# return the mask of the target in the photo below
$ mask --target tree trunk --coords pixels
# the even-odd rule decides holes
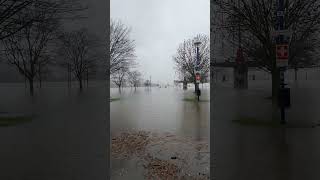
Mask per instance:
[[[307,76],[307,71],[306,74],[306,81],[308,79]]]
[[[279,68],[275,68],[272,72],[272,99],[274,103],[277,103],[278,93],[280,82],[280,72]]]
[[[80,91],[82,91],[83,87],[82,79],[80,78],[78,78]]]
[[[39,62],[39,86],[41,89],[41,79],[42,81],[41,76],[41,67]]]
[[[119,93],[121,93],[121,85],[118,85]]]
[[[27,89],[27,78],[25,76],[25,89]]]
[[[87,79],[85,80],[87,80],[86,84],[87,82],[87,88],[88,86],[89,79],[88,68],[86,74],[87,72],[86,76],[87,74]]]
[[[39,86],[41,89],[42,85],[42,81],[41,74],[39,74]]]
[[[70,64],[68,63],[67,73],[68,77],[68,88],[72,87],[71,86],[71,75],[70,68]]]
[[[33,96],[34,94],[34,89],[33,82],[33,78],[28,78],[29,84],[30,95]]]

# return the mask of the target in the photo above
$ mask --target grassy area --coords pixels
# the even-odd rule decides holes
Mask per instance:
[[[121,98],[110,98],[110,102],[117,101],[121,100],[119,99]]]
[[[242,117],[244,118],[240,118],[232,121],[233,122],[241,125],[250,126],[268,127],[284,127],[279,123],[281,122],[273,121],[269,121],[261,120],[254,118],[246,117]]]
[[[183,101],[195,102],[199,101],[197,99],[197,97],[186,97],[188,98],[184,98]],[[206,100],[202,99],[201,98],[200,96],[200,101],[198,102],[210,102],[210,100]]]
[[[24,116],[20,116],[15,117],[0,117],[0,126],[13,126],[19,124],[28,122],[32,121],[33,118],[32,117]]]
[[[276,120],[268,121],[259,119],[250,117],[244,117],[231,121],[234,123],[236,123],[240,125],[247,126],[265,127],[274,128],[286,127],[287,128],[314,128],[318,125],[308,124],[300,124],[288,123],[284,125],[280,123],[280,120],[274,121]]]
[[[268,96],[268,97],[263,98],[267,100],[272,100],[274,98],[272,96]]]

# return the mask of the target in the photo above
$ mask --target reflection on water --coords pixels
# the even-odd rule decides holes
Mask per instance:
[[[286,110],[286,117],[290,128],[279,128],[247,126],[235,124],[232,120],[245,117],[251,117],[258,120],[271,121],[280,121],[278,109],[276,116],[271,115],[273,111],[271,99],[266,98],[271,95],[271,81],[250,81],[248,90],[241,91],[233,89],[230,84],[214,84],[214,89],[212,105],[214,110],[212,120],[215,128],[214,137],[215,167],[214,176],[218,179],[235,179],[244,180],[251,179],[268,180],[272,179],[277,180],[295,180],[304,179],[313,180],[320,179],[320,172],[317,170],[320,164],[320,142],[319,144],[320,133],[319,128],[312,128],[312,124],[318,123],[320,119],[320,113],[317,107],[320,105],[320,97],[317,95],[320,89],[320,83],[317,81],[300,81],[296,83],[290,81],[291,93],[291,101],[292,105],[290,109]]]
[[[76,86],[69,91],[65,83],[44,83],[43,88],[35,93],[35,97],[31,98],[23,83],[0,84],[0,111],[12,114],[36,114],[35,118],[29,123],[20,124],[16,126],[0,127],[0,167],[1,171],[0,175],[0,179],[20,180],[22,179],[43,180],[98,179],[106,176],[104,169],[107,165],[106,161],[107,157],[106,152],[106,106],[108,101],[106,99],[106,90],[104,82],[92,82],[88,89],[85,88],[83,93],[79,93]]]
[[[198,102],[200,103],[185,101],[184,98],[194,98],[193,90],[184,91],[178,88],[152,88],[151,90],[147,88],[138,88],[135,92],[132,88],[123,89],[121,94],[119,94],[117,89],[111,89],[111,97],[120,97],[120,100],[111,102],[110,112],[111,122],[111,131],[116,131],[127,128],[132,129],[138,129],[157,130],[165,132],[170,131],[180,134],[191,136],[199,139],[203,137],[208,137],[209,133],[209,110],[210,106],[208,101]],[[204,89],[201,98],[205,100],[209,100],[209,89]]]
[[[187,154],[189,159],[189,165],[193,171],[201,172],[204,170],[208,175],[209,163],[209,151],[208,149],[205,156],[199,152],[195,146],[200,143],[209,143],[209,110],[210,106],[209,101],[209,88],[205,86],[202,90],[201,102],[193,101],[195,95],[192,88],[184,92],[181,88],[157,88],[159,87],[147,88],[142,87],[136,90],[129,88],[123,89],[120,94],[118,89],[110,89],[111,97],[121,99],[116,101],[111,102],[110,112],[111,122],[111,133],[113,137],[119,132],[135,130],[141,130],[159,134],[160,140],[162,144],[148,148],[148,152],[161,159],[167,160],[176,153],[180,157],[183,152],[185,157]],[[143,179],[143,169],[139,170],[139,166],[135,164],[136,160],[129,159],[124,161],[120,160],[112,159],[112,172],[121,172],[125,168],[127,172],[126,176],[115,174],[111,179],[125,179],[125,177],[135,177]],[[178,137],[174,139],[170,139],[171,136],[165,136],[168,132]],[[188,143],[194,144],[191,147]],[[198,164],[202,162],[202,166]],[[186,138],[191,140],[184,140]]]

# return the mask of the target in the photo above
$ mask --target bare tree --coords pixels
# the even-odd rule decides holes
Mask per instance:
[[[50,64],[51,66],[54,62],[52,54],[43,54],[39,59],[36,66],[37,70],[37,77],[39,81],[39,86],[41,89],[42,85],[42,82],[46,76],[47,75],[50,73]]]
[[[33,22],[34,19],[29,19],[26,21],[20,21],[20,17],[24,15],[25,15],[26,11],[24,10],[28,10],[34,1],[35,0],[19,0],[21,1],[13,0],[0,0],[0,40],[4,39],[18,32],[26,26]]]
[[[131,71],[133,72],[129,72],[128,75],[128,80],[132,87],[134,87],[136,89],[139,85],[141,81],[141,76],[142,76],[140,72],[138,71]]]
[[[41,0],[35,1],[36,0],[28,2],[28,8],[23,8],[20,12],[22,13],[16,13],[14,17],[16,22],[19,24],[23,24],[23,27],[8,36],[4,39],[1,40],[4,47],[3,51],[9,64],[12,65],[28,80],[29,84],[30,94],[33,95],[34,91],[34,83],[35,77],[41,73],[41,66],[48,65],[47,61],[51,58],[45,58],[49,53],[49,45],[56,37],[56,33],[60,26],[60,21],[63,19],[79,17],[78,16],[77,12],[83,10],[80,5],[78,7],[76,1],[62,0]],[[14,11],[11,8],[7,10]],[[14,5],[15,3],[10,4]],[[3,5],[5,4],[5,0]]]
[[[209,37],[206,35],[197,35],[194,39],[189,39],[180,44],[177,50],[177,54],[173,56],[173,60],[175,64],[175,67],[179,76],[181,79],[186,78],[187,81],[196,84],[195,76],[196,56],[196,48],[193,42],[200,41],[201,43],[199,47],[199,52],[200,60],[199,69],[201,73],[201,77],[207,77],[210,70],[210,44]]]
[[[277,97],[279,81],[279,70],[276,65],[275,46],[275,42],[272,36],[272,32],[276,25],[276,1],[272,0],[213,0],[214,7],[224,15],[223,21],[217,22],[212,26],[215,26],[221,31],[225,32],[225,36],[231,45],[238,45],[242,47],[248,60],[256,61],[260,64],[260,68],[272,74],[272,97]],[[289,65],[290,66],[296,69],[300,66],[314,64],[314,61],[318,54],[314,52],[319,48],[319,35],[318,33],[320,29],[320,2],[316,0],[307,1],[301,0],[285,0],[285,29],[289,29],[292,31],[292,35],[289,47],[290,52]],[[242,36],[234,36],[240,32]],[[311,52],[314,56],[310,56]]]
[[[8,37],[2,41],[4,46],[4,50],[8,61],[11,65],[15,66],[20,73],[27,78],[29,82],[30,94],[33,95],[34,90],[33,83],[39,69],[38,69],[37,65],[41,65],[40,61],[42,54],[46,53],[48,44],[54,37],[54,33],[57,28],[59,24],[56,20],[50,18],[51,14],[45,9],[41,10],[32,12],[35,14],[28,14],[31,16],[19,17],[24,21],[26,21],[22,19],[26,19],[41,15],[43,19],[32,23],[13,35]]]
[[[110,29],[110,74],[113,74],[122,69],[131,67],[135,64],[134,59],[135,61],[135,48],[134,41],[130,39],[130,35],[131,29],[122,23],[121,21],[111,20]]]
[[[30,16],[30,13],[36,14],[37,11],[45,10],[49,13],[55,12],[57,14],[64,15],[63,18],[69,18],[73,19],[83,17],[77,13],[83,10],[88,9],[82,5],[76,0],[0,0],[0,40],[4,39],[18,32],[33,23],[33,22],[41,20],[43,18],[41,14],[38,13],[39,16]],[[21,19],[21,17],[29,17],[27,18]],[[59,16],[54,16],[57,18]]]
[[[126,80],[126,76],[128,75],[128,69],[126,68],[122,68],[120,69],[111,75],[111,79],[113,83],[114,82],[118,88],[119,90],[120,93],[121,91],[121,86],[122,88]]]
[[[88,32],[85,28],[75,31],[62,33],[59,39],[61,40],[61,48],[59,48],[59,52],[60,56],[64,57],[64,64],[69,64],[72,71],[79,83],[80,92],[83,88],[83,81],[85,77],[88,72],[94,69],[97,58],[96,49],[99,45],[97,41],[93,35]]]

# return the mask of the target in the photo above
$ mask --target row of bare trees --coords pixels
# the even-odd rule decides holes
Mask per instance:
[[[43,74],[48,70],[50,65],[57,65],[64,67],[67,63],[79,83],[80,90],[82,90],[82,82],[84,77],[84,73],[94,69],[96,62],[98,53],[94,53],[99,44],[97,39],[92,38],[93,36],[86,29],[82,29],[71,32],[64,32],[62,22],[70,19],[74,20],[82,17],[81,13],[87,9],[77,1],[71,0],[23,0],[19,1],[11,0],[0,0],[0,36],[2,52],[2,58],[10,65],[14,67],[22,75],[27,79],[29,84],[30,94],[34,95],[34,81],[38,78],[41,84]]]
[[[140,72],[136,70],[131,71],[126,69],[121,69],[112,75],[111,78],[112,82],[118,87],[120,92],[121,92],[121,89],[125,84],[135,88],[135,89],[141,85],[142,80],[142,76]]]
[[[84,28],[77,31],[69,32],[62,33],[59,38],[60,42],[58,54],[62,61],[58,63],[64,67],[69,66],[71,71],[78,82],[80,90],[83,88],[83,82],[85,78],[86,74],[90,74],[95,73],[97,64],[98,65],[98,60],[102,57],[98,51],[100,44],[96,37],[90,34],[87,29]]]
[[[125,83],[129,84],[133,87],[136,88],[140,85],[141,81],[141,76],[142,76],[140,72],[134,69],[137,65],[136,61],[135,48],[134,40],[130,38],[131,29],[120,21],[118,20],[112,20],[110,26],[110,77],[113,83],[121,90]]]
[[[278,90],[279,80],[279,70],[276,65],[275,46],[275,42],[272,33],[276,25],[276,16],[277,0],[213,0],[212,4],[215,10],[215,14],[219,13],[223,14],[223,21],[213,23],[214,29],[223,33],[224,37],[229,43],[229,45],[240,46],[242,47],[248,60],[259,62],[260,68],[272,74],[272,96],[276,99]],[[301,67],[316,64],[318,59],[320,20],[320,2],[317,0],[285,0],[285,29],[289,29],[292,33],[292,34],[289,46],[290,53],[289,62],[289,66],[297,71]],[[241,32],[241,36],[237,35]]]
[[[201,76],[201,83],[208,82],[208,81],[210,74],[210,40],[208,36],[206,35],[201,35],[201,34],[191,39],[186,40],[182,43],[179,46],[176,53],[173,57],[173,61],[175,65],[176,71],[178,73],[179,79],[184,80],[188,82],[192,82],[196,84],[195,76],[196,56],[196,47],[194,43],[200,41],[201,43],[199,46],[199,51],[200,63],[198,68],[199,68]]]

